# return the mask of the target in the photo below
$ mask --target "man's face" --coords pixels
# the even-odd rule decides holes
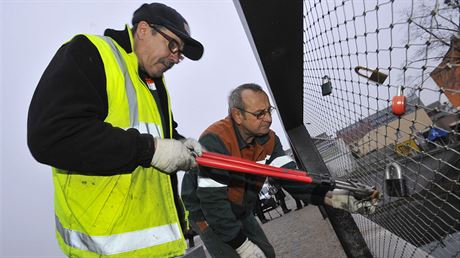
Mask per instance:
[[[271,114],[267,112],[271,107],[268,97],[264,92],[255,92],[251,90],[244,90],[242,93],[242,98],[244,105],[244,110],[239,111],[241,115],[239,121],[237,121],[238,124],[243,137],[245,138],[264,135],[268,133],[272,122]],[[262,112],[266,112],[261,118],[257,118],[256,115]]]
[[[151,78],[158,78],[175,64],[179,63],[181,59],[181,54],[179,50],[177,53],[172,53],[170,49],[171,44],[170,41],[173,40],[179,44],[179,49],[183,49],[183,41],[173,33],[165,28],[159,29],[160,32],[156,31],[147,23],[143,21],[139,23],[135,37],[135,43],[134,47],[136,55],[137,55],[140,68],[146,72]]]

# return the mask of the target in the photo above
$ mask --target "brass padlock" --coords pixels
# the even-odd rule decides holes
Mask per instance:
[[[386,191],[387,195],[388,195],[392,197],[403,197],[407,196],[408,191],[407,190],[406,182],[402,174],[402,172],[401,168],[398,163],[394,162],[386,166],[385,173],[385,179]]]
[[[364,77],[372,81],[376,82],[380,84],[383,84],[386,79],[388,75],[385,74],[381,72],[380,73],[378,68],[377,68],[373,70],[366,67],[360,66],[356,66],[355,68],[355,72],[360,76]],[[367,74],[365,74],[360,72],[360,70],[364,70],[372,73],[371,74],[369,77]]]
[[[322,79],[322,83],[321,87],[322,93],[323,96],[330,95],[332,91],[332,85],[330,79],[326,74]]]

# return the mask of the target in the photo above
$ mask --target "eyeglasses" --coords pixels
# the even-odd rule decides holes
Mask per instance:
[[[180,60],[184,59],[183,58],[183,57],[180,52],[181,52],[180,45],[175,39],[163,32],[154,25],[153,24],[149,24],[149,26],[163,36],[168,42],[168,47],[171,53],[175,54],[178,53],[179,55]]]
[[[256,113],[250,112],[241,108],[236,108],[242,111],[250,114],[254,116],[259,120],[263,119],[267,114],[269,114],[271,115],[272,113],[276,108],[272,106],[270,106],[267,110],[263,110]]]

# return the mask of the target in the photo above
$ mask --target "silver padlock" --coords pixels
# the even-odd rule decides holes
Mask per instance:
[[[326,74],[323,78],[322,76],[322,83],[321,87],[322,91],[322,96],[330,95],[332,91],[332,85],[330,79]]]
[[[408,191],[407,190],[406,182],[402,174],[402,172],[401,168],[399,164],[395,162],[392,163],[386,166],[385,173],[385,179],[386,191],[387,195],[391,196],[392,197],[403,197],[407,196]]]

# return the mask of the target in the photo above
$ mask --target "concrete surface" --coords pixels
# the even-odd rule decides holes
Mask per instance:
[[[273,219],[261,226],[263,228],[268,238],[274,247],[277,257],[282,258],[347,258],[329,222],[323,219],[321,214],[316,206],[310,205],[299,210],[295,211],[295,202],[289,195],[286,199],[288,208],[293,209],[290,213],[279,216],[275,210],[270,212]],[[202,243],[198,236],[195,236],[195,245],[201,245]],[[282,214],[281,207],[277,210]],[[206,251],[206,257],[210,257],[208,253]],[[268,213],[265,217],[269,218]]]

